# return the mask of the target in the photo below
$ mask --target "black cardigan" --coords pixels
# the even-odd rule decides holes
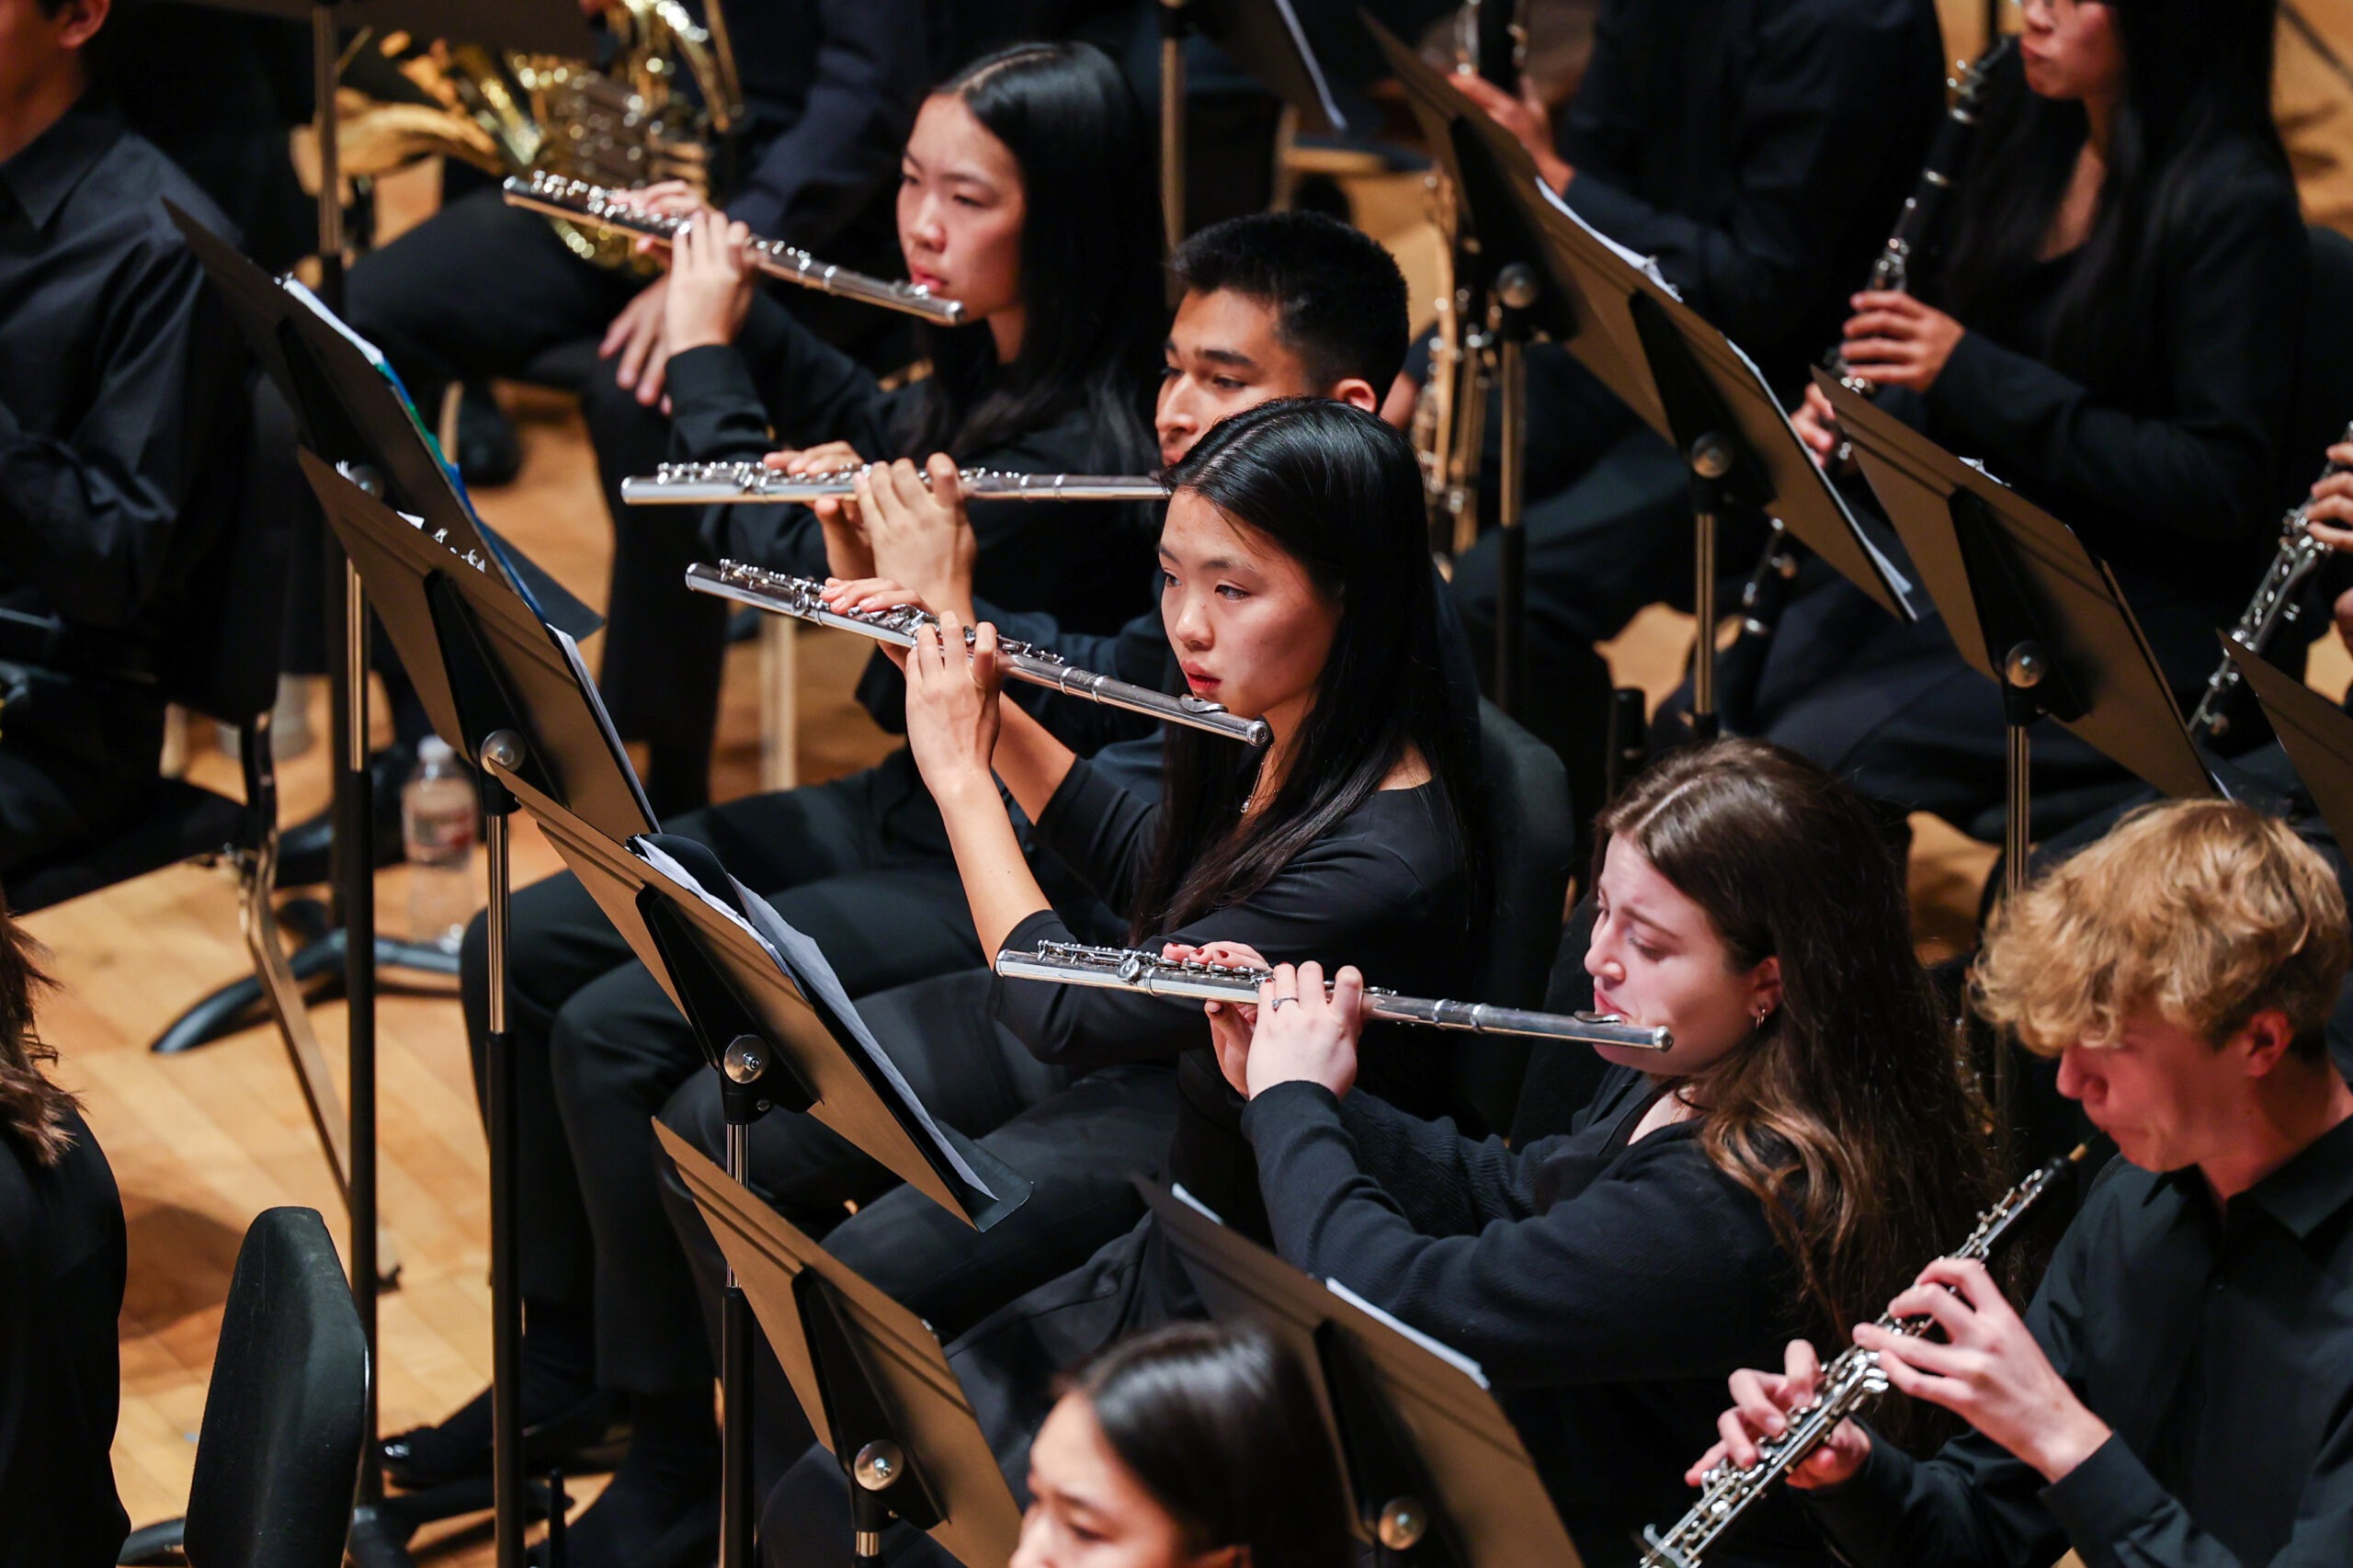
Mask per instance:
[[[1198,945],[1222,939],[1249,944],[1273,963],[1315,960],[1330,970],[1354,963],[1371,983],[1425,996],[1462,996],[1471,976],[1472,872],[1447,840],[1424,788],[1377,791],[1245,901],[1212,912],[1143,944],[1155,951],[1163,939]],[[1131,993],[999,978],[992,984],[992,1010],[1041,1061],[1081,1068],[1177,1058],[1182,1104],[1169,1173],[1240,1230],[1261,1237],[1267,1233],[1250,1152],[1237,1130],[1242,1103],[1218,1071],[1200,1005]],[[1034,835],[1113,909],[1131,909],[1153,845],[1159,809],[1080,760],[1040,816]],[[1450,1082],[1445,1036],[1378,1025],[1365,1033],[1359,1079],[1402,1103],[1438,1111]],[[1074,939],[1059,917],[1047,910],[1022,921],[1007,937],[1008,949]]]
[[[1641,1073],[1614,1066],[1569,1132],[1514,1152],[1497,1138],[1476,1142],[1358,1091],[1341,1103],[1318,1085],[1282,1085],[1252,1099],[1244,1116],[1279,1252],[1294,1266],[1340,1283],[1479,1363],[1515,1419],[1583,1556],[1596,1565],[1633,1562],[1632,1534],[1645,1524],[1670,1525],[1694,1500],[1681,1473],[1713,1440],[1730,1372],[1743,1367],[1779,1367],[1788,1339],[1821,1331],[1798,1307],[1800,1284],[1756,1199],[1706,1159],[1690,1120],[1626,1142],[1655,1092]],[[1817,1532],[1785,1495],[1757,1505],[1711,1564],[1826,1563]]]

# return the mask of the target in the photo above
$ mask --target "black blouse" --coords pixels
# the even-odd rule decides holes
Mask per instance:
[[[2078,531],[2091,552],[2109,562],[2176,685],[2203,680],[2216,657],[2212,628],[2235,620],[2268,556],[2282,494],[2279,441],[2290,417],[2310,251],[2291,182],[2250,143],[2222,142],[2200,156],[2182,202],[2183,218],[2160,253],[2156,306],[2129,362],[2086,379],[2059,367],[2053,309],[2076,263],[2073,255],[2033,267],[1972,322],[1926,398],[1893,393],[1891,404],[1953,451],[1974,458]]]
[[[1233,941],[1250,945],[1273,963],[1315,960],[1331,969],[1354,963],[1372,984],[1426,996],[1461,996],[1471,979],[1472,870],[1449,844],[1427,787],[1377,791],[1245,901],[1213,911],[1145,943]],[[1199,1004],[1125,992],[997,979],[992,989],[992,1011],[1042,1061],[1085,1068],[1157,1059],[1177,1059],[1182,1102],[1169,1174],[1246,1234],[1267,1234],[1253,1158],[1238,1130],[1242,1103],[1219,1073]],[[1159,807],[1117,787],[1086,761],[1079,761],[1038,819],[1034,839],[1066,862],[1110,908],[1131,910],[1153,846]],[[1446,1039],[1432,1031],[1376,1025],[1364,1033],[1359,1081],[1399,1103],[1436,1110],[1443,1104],[1449,1078]],[[1045,910],[1020,923],[1006,939],[1008,949],[1074,939],[1059,917]]]
[[[1741,1367],[1779,1366],[1788,1339],[1818,1331],[1799,1308],[1798,1278],[1756,1198],[1707,1160],[1689,1120],[1628,1141],[1656,1092],[1643,1074],[1614,1066],[1569,1132],[1514,1152],[1497,1138],[1476,1142],[1358,1091],[1341,1102],[1317,1085],[1283,1085],[1252,1099],[1244,1116],[1279,1254],[1297,1267],[1346,1286],[1479,1363],[1518,1426],[1582,1555],[1597,1566],[1634,1562],[1633,1536],[1644,1524],[1671,1525],[1695,1499],[1681,1472],[1713,1442],[1728,1375]],[[1710,1559],[1711,1565],[1825,1563],[1829,1557],[1802,1511],[1784,1494],[1761,1503]]]

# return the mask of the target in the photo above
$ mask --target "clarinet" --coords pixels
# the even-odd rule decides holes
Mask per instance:
[[[1099,988],[1123,989],[1170,998],[1255,1003],[1270,970],[1196,960],[1171,960],[1142,950],[1047,941],[1032,951],[1001,950],[994,963],[995,971],[1002,977]],[[1590,1011],[1552,1014],[1465,1002],[1403,997],[1392,990],[1370,987],[1364,991],[1365,1015],[1377,1020],[1439,1028],[1662,1051],[1674,1048],[1670,1030],[1632,1025],[1620,1017]]]
[[[933,296],[925,287],[871,277],[820,261],[809,253],[778,241],[755,238],[748,245],[759,271],[786,282],[913,315],[940,325],[961,325],[965,312],[960,302]],[[510,205],[606,231],[670,244],[690,221],[648,211],[632,204],[631,193],[540,171],[526,178],[508,177],[502,191]]]
[[[1219,704],[1188,694],[1172,695],[1076,668],[1051,652],[1017,640],[1000,639],[996,666],[1007,677],[1108,706],[1235,739],[1256,748],[1270,744],[1271,729],[1263,718],[1239,718]],[[891,646],[912,648],[922,628],[938,624],[936,616],[908,605],[873,613],[841,613],[824,604],[821,581],[723,561],[688,565],[685,578],[687,588],[824,627],[849,631]],[[975,628],[966,627],[966,648],[975,644]]]
[[[2259,654],[2278,632],[2299,620],[2303,607],[2298,590],[2331,552],[2329,547],[2313,539],[2307,530],[2309,500],[2285,514],[2275,555],[2251,601],[2229,634],[2233,644]],[[2194,737],[2211,744],[2231,732],[2230,706],[2244,678],[2235,660],[2226,653],[2209,679],[2188,727]],[[2348,472],[2344,466],[2332,461],[2323,470],[2323,480]],[[2341,440],[2353,443],[2353,424],[2348,425]]]
[[[1913,258],[1932,230],[1969,146],[1993,71],[2015,46],[2015,38],[2004,36],[1960,72],[1951,103],[1935,138],[1927,160],[1866,281],[1872,291],[1910,292]],[[1778,519],[1773,521],[1770,537],[1741,594],[1741,620],[1733,640],[1718,657],[1720,707],[1734,732],[1745,728],[1771,638],[1799,564],[1796,546]],[[1825,354],[1824,363],[1850,389],[1868,397],[1874,388],[1847,363],[1841,344]],[[1842,441],[1834,462],[1842,466],[1851,459],[1851,448]]]
[[[1746,1509],[1825,1442],[1841,1421],[1861,1415],[1892,1386],[1876,1353],[1851,1345],[1823,1369],[1813,1402],[1790,1413],[1784,1433],[1758,1441],[1759,1459],[1752,1468],[1739,1469],[1727,1458],[1705,1472],[1700,1498],[1669,1530],[1646,1526],[1640,1540],[1648,1548],[1637,1568],[1700,1568],[1704,1556]],[[2097,1141],[2088,1141],[2029,1174],[1979,1216],[1974,1229],[1961,1247],[1948,1256],[1957,1259],[1984,1259],[2052,1185],[2086,1155]],[[1919,1336],[1932,1324],[1929,1318],[1903,1319],[1883,1312],[1877,1326],[1904,1336]]]
[[[803,502],[855,495],[855,480],[862,473],[878,472],[888,465],[867,464],[818,474],[792,475],[752,462],[662,463],[653,476],[624,478],[621,487],[622,499],[629,505],[714,505]],[[1036,473],[974,469],[959,471],[960,488],[964,499],[977,501],[1156,501],[1167,498],[1168,487],[1153,476]]]

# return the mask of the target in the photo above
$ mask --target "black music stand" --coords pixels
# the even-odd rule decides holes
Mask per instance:
[[[1314,131],[1338,133],[1347,130],[1347,119],[1333,97],[1323,63],[1313,51],[1291,0],[1158,0],[1161,27],[1160,60],[1162,195],[1165,243],[1172,253],[1186,238],[1184,213],[1187,174],[1184,151],[1186,74],[1183,60],[1184,39],[1196,30],[1218,45]]]
[[[2210,798],[2221,793],[2211,767],[2189,737],[2158,663],[2109,567],[2093,558],[2069,528],[1974,465],[1959,459],[1847,387],[1826,369],[1814,369],[1815,381],[1826,392],[1861,466],[1963,659],[2003,689],[2006,753],[2006,890],[2015,895],[2025,887],[2031,845],[2029,724],[2050,717],[2165,794]],[[2012,1077],[2005,1050],[1995,1057],[1995,1100],[2001,1129],[2008,1131]]]
[[[2302,780],[2322,820],[2341,846],[2353,847],[2353,717],[2262,656],[2218,632],[2229,655],[2254,693],[2298,778]]]
[[[1503,425],[1498,574],[1498,692],[1517,691],[1523,676],[1525,539],[1520,532],[1525,411],[1518,348],[1531,334],[1552,337],[1682,454],[1692,477],[1695,558],[1694,731],[1702,739],[1716,728],[1713,665],[1717,520],[1733,505],[1759,510],[1809,545],[1889,613],[1915,619],[1904,577],[1869,539],[1799,439],[1778,401],[1747,355],[1682,301],[1649,264],[1598,233],[1543,184],[1524,147],[1408,48],[1367,17],[1458,196],[1475,259],[1470,277],[1498,301]]]
[[[993,1564],[1008,1561],[1019,1540],[1021,1512],[960,1382],[929,1325],[836,1260],[664,1125],[656,1132],[694,1198],[778,1357],[815,1432],[841,1464],[849,1483],[854,1556],[863,1563],[879,1558],[881,1532],[893,1517],[925,1531],[962,1563]]]
[[[1354,1525],[1381,1562],[1408,1568],[1579,1568],[1582,1561],[1551,1503],[1540,1472],[1474,1363],[1413,1329],[1334,1281],[1319,1281],[1232,1230],[1184,1191],[1140,1178],[1135,1183],[1214,1317],[1258,1323],[1295,1353],[1317,1390],[1347,1477]]]
[[[516,801],[505,780],[518,778],[616,835],[653,831],[654,820],[568,637],[547,627],[480,551],[460,552],[305,450],[300,459],[329,523],[411,676],[438,733],[480,767],[489,878],[489,1022],[486,1121],[490,1160],[493,1312],[493,1480],[490,1494],[499,1568],[521,1568],[527,1490],[521,1468],[519,1231],[515,1167],[517,1078],[506,1022],[506,963],[511,891],[507,833]],[[377,1561],[405,1561],[403,1543],[423,1521],[483,1506],[478,1483],[365,1504],[353,1528],[356,1554],[363,1543]]]

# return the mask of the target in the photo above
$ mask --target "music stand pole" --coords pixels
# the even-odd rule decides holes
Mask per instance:
[[[1722,482],[1732,472],[1735,455],[1732,443],[1720,434],[1710,432],[1694,440],[1685,457],[1690,474],[1695,551],[1694,590],[1695,633],[1691,725],[1693,739],[1702,744],[1716,737],[1720,727],[1715,690],[1717,595],[1716,559],[1720,520],[1726,503]]]
[[[722,1319],[722,1463],[720,1568],[753,1568],[756,1504],[753,1485],[755,1354],[758,1330],[742,1283],[731,1259],[726,1265]],[[748,1188],[748,1136],[751,1124],[767,1108],[754,1088],[767,1071],[770,1053],[757,1035],[738,1035],[727,1048],[722,1062],[726,1172],[731,1180]]]
[[[1524,349],[1531,330],[1527,312],[1536,301],[1540,289],[1535,269],[1522,261],[1503,267],[1495,280],[1495,295],[1499,310],[1497,368],[1499,403],[1498,539],[1495,701],[1506,716],[1519,717],[1525,676],[1526,579],[1526,540],[1524,530],[1526,436],[1526,382]]]
[[[493,1466],[494,1551],[498,1568],[523,1568],[525,1529],[522,1415],[520,1410],[522,1317],[517,1153],[519,1133],[518,1075],[507,1019],[511,882],[509,833],[516,800],[493,771],[493,766],[516,771],[525,759],[522,740],[513,730],[500,729],[484,737],[479,756],[488,870],[487,961],[487,1096],[493,1324]],[[561,1498],[550,1497],[551,1513],[563,1506]]]
[[[1162,204],[1165,245],[1172,254],[1185,238],[1185,207],[1186,165],[1184,142],[1186,125],[1185,107],[1186,75],[1183,55],[1184,41],[1188,30],[1188,0],[1160,0],[1160,115]]]

